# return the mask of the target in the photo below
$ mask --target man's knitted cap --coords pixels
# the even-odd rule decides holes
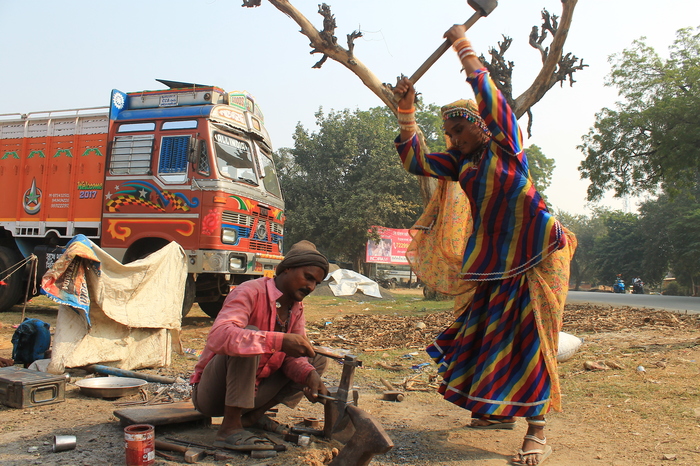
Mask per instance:
[[[318,252],[314,244],[306,240],[302,240],[292,246],[286,254],[284,259],[277,265],[276,272],[279,276],[285,269],[307,266],[316,266],[322,268],[324,272],[324,279],[329,271],[329,263],[325,256]]]

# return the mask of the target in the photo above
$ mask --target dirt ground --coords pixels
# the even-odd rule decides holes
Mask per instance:
[[[617,465],[694,465],[700,463],[700,318],[661,311],[627,308],[615,309],[605,306],[567,306],[564,330],[585,339],[575,357],[560,365],[564,412],[548,414],[547,438],[555,453],[544,464],[552,466]],[[505,465],[520,445],[526,426],[522,419],[513,431],[480,431],[466,428],[470,413],[450,405],[435,393],[435,368],[421,349],[450,322],[449,301],[441,309],[429,308],[415,290],[392,290],[395,296],[411,294],[409,301],[379,300],[348,299],[312,296],[306,300],[309,335],[315,343],[358,355],[364,364],[355,373],[355,386],[360,392],[359,406],[379,420],[396,445],[388,454],[376,456],[371,465]],[[0,465],[120,465],[125,463],[123,428],[113,414],[119,403],[141,399],[137,396],[112,400],[83,396],[74,382],[87,374],[75,371],[66,388],[66,402],[23,409],[0,406]],[[288,450],[270,459],[256,459],[239,453],[224,462],[208,457],[199,463],[205,465],[322,465],[329,461],[332,448],[342,446],[312,436],[312,443],[304,448],[287,442]],[[202,348],[211,322],[197,307],[183,321],[182,343],[189,352],[175,356],[172,367],[143,371],[187,378],[195,363],[197,350]],[[157,427],[156,438],[173,437],[206,444],[213,441],[218,418],[210,426],[195,423]],[[20,322],[22,307],[0,314],[0,356],[10,357],[13,326]],[[296,409],[280,407],[277,420],[292,425],[306,418],[323,418],[321,406],[303,401]],[[56,309],[37,297],[27,308],[26,315],[55,324]],[[406,392],[405,400],[399,403],[381,400],[382,377]],[[75,435],[78,447],[70,451],[51,452],[53,435]],[[175,385],[160,394],[158,401],[187,399],[188,385]],[[331,386],[338,384],[341,367],[332,361],[324,379]],[[152,398],[160,386],[149,384],[146,393]],[[157,457],[156,464],[186,464]],[[591,363],[598,363],[602,370],[586,370]]]

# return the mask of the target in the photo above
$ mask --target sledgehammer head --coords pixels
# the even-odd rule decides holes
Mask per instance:
[[[464,24],[467,30],[477,22],[482,17],[487,16],[496,8],[498,4],[497,0],[467,0],[469,5],[476,11]],[[409,79],[414,85],[433,64],[450,48],[451,44],[449,40],[445,40],[441,46],[423,63]]]
[[[480,13],[481,16],[487,16],[496,8],[498,4],[498,0],[468,0],[468,4],[476,11]]]

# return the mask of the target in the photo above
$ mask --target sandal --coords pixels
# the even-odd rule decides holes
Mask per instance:
[[[244,430],[240,430],[230,435],[224,440],[217,440],[212,443],[216,447],[237,451],[247,451],[270,450],[275,449],[275,444],[270,440],[266,438],[258,436],[251,432]]]
[[[539,461],[536,464],[536,466],[543,464],[546,459],[552,454],[552,448],[548,445],[546,445],[546,437],[542,439],[533,435],[524,435],[524,439],[532,441],[542,446],[542,448],[537,448],[524,451],[520,448],[517,453],[518,457],[511,460],[514,465],[526,465],[526,456],[533,455],[540,455]],[[526,418],[528,425],[538,427],[544,428],[546,424],[546,420],[541,420]]]
[[[273,433],[284,435],[290,433],[290,427],[282,424],[273,419],[267,415],[263,414],[260,418],[255,421],[252,427],[263,430]]]
[[[471,423],[467,427],[475,429],[479,429],[483,430],[494,429],[510,430],[514,429],[515,425],[515,419],[511,418],[503,418],[506,419],[513,419],[508,421],[500,419],[496,419],[486,416],[482,416],[473,418]],[[487,425],[482,425],[474,424],[474,420],[484,421],[488,423]]]

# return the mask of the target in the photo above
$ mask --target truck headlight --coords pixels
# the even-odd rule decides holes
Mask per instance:
[[[239,256],[235,255],[229,255],[229,271],[233,272],[236,271],[240,271],[244,270],[246,265],[246,261],[244,257]]]
[[[222,243],[227,244],[236,244],[238,239],[238,235],[236,230],[234,229],[226,228],[222,228],[221,239]]]

